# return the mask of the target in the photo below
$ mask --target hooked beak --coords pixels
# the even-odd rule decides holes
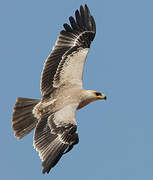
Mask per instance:
[[[106,100],[107,98],[104,94],[100,94],[102,95],[98,96],[98,99],[102,99],[101,100],[103,99]]]

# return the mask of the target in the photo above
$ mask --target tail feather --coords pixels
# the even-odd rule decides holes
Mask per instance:
[[[39,99],[35,99],[25,98],[19,97],[18,99],[17,97],[16,104],[15,104],[13,109],[12,122],[12,129],[14,130],[15,134],[15,136],[19,139],[20,139],[29,133],[35,128],[38,121],[37,118],[35,118],[32,112],[35,105],[39,103],[40,101]]]

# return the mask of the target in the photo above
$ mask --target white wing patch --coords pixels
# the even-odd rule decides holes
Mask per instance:
[[[59,127],[63,125],[70,124],[68,123],[76,125],[75,113],[78,106],[77,102],[76,104],[71,104],[66,106],[60,110],[58,111],[54,114],[54,118],[53,120],[57,128],[58,127]],[[49,124],[51,124],[50,122]]]
[[[68,82],[72,84],[76,84],[82,87],[82,77],[84,65],[89,49],[89,48],[82,49],[82,48],[78,51],[76,51],[66,57],[64,56],[63,59],[60,63],[57,70],[56,74],[54,78],[54,84],[53,82],[54,87],[58,87],[59,86],[65,82]],[[63,61],[65,61],[64,63],[63,65]],[[66,58],[66,61],[65,59]],[[60,80],[57,80],[58,79]]]

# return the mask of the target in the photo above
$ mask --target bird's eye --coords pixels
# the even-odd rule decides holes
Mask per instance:
[[[96,96],[101,96],[101,93],[97,92],[96,93],[95,92]]]

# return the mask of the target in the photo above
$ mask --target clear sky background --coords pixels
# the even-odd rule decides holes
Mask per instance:
[[[18,0],[1,0],[0,3],[0,110],[1,120],[0,133],[0,140],[1,144],[0,153],[0,179],[8,180],[12,179],[19,180],[41,179],[52,180],[66,179],[71,180],[85,179],[90,180],[96,179],[103,180],[153,180],[153,0],[90,0],[86,1],[76,0],[55,1],[49,0],[42,1],[34,0],[28,0],[24,1]],[[106,102],[100,101],[93,103],[81,110],[77,112],[78,129],[80,140],[79,144],[69,153],[65,155],[54,169],[52,169],[49,175],[41,175],[41,162],[37,153],[32,146],[33,133],[19,141],[14,136],[11,127],[11,116],[13,106],[18,96],[27,97],[40,98],[40,77],[44,62],[51,50],[61,29],[63,23],[68,22],[68,17],[74,15],[74,11],[81,5],[87,3],[95,19],[97,26],[97,33],[86,62],[84,73],[84,88],[98,90],[104,93],[108,98]]]

